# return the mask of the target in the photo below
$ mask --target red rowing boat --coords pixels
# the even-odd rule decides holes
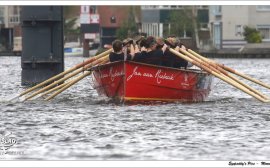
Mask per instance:
[[[212,75],[197,69],[179,69],[152,65],[129,61],[120,61],[97,66],[93,68],[93,88],[97,90],[98,94],[107,96],[121,102],[138,102],[161,101],[168,102],[172,101],[187,102],[197,102],[204,101],[210,93],[212,80]]]

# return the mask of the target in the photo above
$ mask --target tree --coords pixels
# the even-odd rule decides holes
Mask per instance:
[[[190,7],[184,7],[183,9],[179,10],[175,10],[170,13],[169,20],[170,25],[171,23],[170,33],[182,37],[188,36],[196,39],[196,45],[199,45],[198,32],[198,31],[197,11],[194,6]]]
[[[130,6],[132,7],[129,7],[129,11],[127,19],[123,21],[123,22],[120,28],[118,30],[117,28],[116,34],[117,38],[122,40],[128,37],[130,37],[134,35],[138,31],[137,26],[136,19],[135,21],[136,15],[136,10],[134,6]]]
[[[262,36],[261,36],[259,31],[254,28],[251,28],[247,26],[244,27],[244,31],[243,36],[244,34],[244,39],[249,43],[261,43],[262,41]]]
[[[69,19],[65,20],[64,27],[64,33],[65,39],[66,41],[68,37],[69,39],[69,36],[78,36],[79,38],[80,32],[80,28],[78,27],[75,28],[76,23],[77,19],[78,18],[71,18],[73,19]]]
[[[177,10],[171,11],[169,18],[169,21],[171,25],[170,28],[170,33],[179,36],[184,37],[185,35],[190,36],[192,36],[193,32],[194,32],[193,25],[191,21],[191,17],[192,11],[188,9],[185,9],[181,10]]]
[[[66,20],[65,19],[64,30],[64,34],[68,35],[69,34],[79,34],[80,32],[80,31],[79,27],[75,28],[76,23],[77,19],[78,18],[74,18]]]
[[[63,8],[64,26],[64,32],[65,42],[70,40],[74,40],[80,37],[80,28],[75,26],[77,25],[76,24],[78,16],[77,14],[78,14],[80,10],[80,6],[64,6]]]
[[[73,18],[76,13],[77,15],[80,11],[80,6],[63,6],[63,15],[64,19],[66,19]]]

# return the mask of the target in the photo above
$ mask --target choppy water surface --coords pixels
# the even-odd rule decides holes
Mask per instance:
[[[12,132],[18,142],[8,150],[24,152],[20,155],[0,155],[0,159],[13,159],[26,160],[30,159],[45,160],[270,160],[270,104],[265,104],[258,101],[219,80],[215,80],[211,94],[206,102],[193,104],[136,105],[128,106],[115,104],[104,98],[99,97],[96,92],[89,87],[90,76],[49,102],[38,100],[26,102],[7,102],[6,100],[16,95],[25,89],[20,86],[20,57],[0,57],[0,134],[5,134]],[[217,61],[270,84],[270,59],[217,59]],[[76,64],[84,59],[79,57],[66,57],[66,68]],[[270,91],[256,85],[252,85],[269,96]]]

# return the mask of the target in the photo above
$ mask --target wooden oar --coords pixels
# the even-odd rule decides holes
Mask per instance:
[[[211,66],[212,68],[217,70],[222,73],[226,76],[230,78],[234,81],[240,84],[248,89],[253,92],[257,94],[263,98],[265,99],[269,99],[269,98],[258,91],[242,82],[237,78],[230,74],[222,68],[213,63],[212,62],[202,58],[203,57],[199,57],[192,54],[183,49],[180,48],[180,52],[181,52],[186,55],[192,58],[201,63],[203,62],[207,67]]]
[[[48,94],[62,88],[63,87],[69,83],[71,82],[66,82],[64,83],[63,83],[59,85],[58,86],[53,88],[49,90],[48,90],[37,97],[34,99],[40,98],[38,97],[43,97]]]
[[[46,85],[49,83],[53,82],[54,80],[58,79],[67,74],[90,63],[109,54],[114,49],[110,49],[96,56],[90,58],[79,64],[78,64],[71,68],[48,79],[28,89],[22,92],[22,93],[15,97],[10,100],[11,101],[24,95],[36,89]]]
[[[183,59],[199,67],[209,73],[222,80],[235,87],[252,96],[263,102],[270,102],[270,100],[266,100],[264,99],[260,96],[249,90],[241,85],[237,83],[232,81],[222,74],[216,73],[218,72],[213,71],[209,68],[190,58],[189,57],[182,54],[178,52],[173,49],[169,48],[170,52],[171,52],[177,56],[181,57]]]
[[[73,80],[68,83],[68,84],[64,86],[53,94],[45,99],[46,100],[48,100],[46,101],[50,100],[62,92],[70,87],[84,78],[92,73],[92,71],[85,71],[83,75],[79,76]],[[107,63],[109,61],[109,57],[104,58],[106,59],[101,60],[99,64]]]
[[[76,78],[60,89],[55,93],[45,99],[46,100],[48,101],[49,100],[53,98],[57,95],[59,94],[68,88],[82,79],[87,76],[91,74],[91,71],[88,71],[86,72],[82,75]]]
[[[231,68],[226,66],[213,61],[212,59],[211,62],[212,62],[221,67],[227,71],[233,73],[246,79],[251,81],[264,87],[270,89],[270,86],[267,84],[262,82],[247,75],[241,73]],[[209,59],[206,58],[202,56],[190,49],[188,49],[188,52],[192,53],[192,54],[207,60],[210,61]]]
[[[104,58],[100,58],[98,59],[93,62],[88,64],[83,67],[78,69],[62,78],[52,83],[51,84],[44,87],[39,90],[31,95],[27,97],[22,101],[24,101],[28,100],[37,95],[41,93],[50,89],[56,85],[61,83],[74,76],[84,71],[92,66],[93,66],[99,63],[104,60]],[[109,57],[107,56],[109,55],[105,56],[105,58]]]

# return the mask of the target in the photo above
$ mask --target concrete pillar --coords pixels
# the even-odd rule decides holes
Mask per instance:
[[[22,70],[21,81],[22,85],[33,85],[41,82],[63,71],[64,69],[64,54],[63,31],[63,7],[59,6],[22,6],[21,18],[22,22],[22,53],[21,62]]]

